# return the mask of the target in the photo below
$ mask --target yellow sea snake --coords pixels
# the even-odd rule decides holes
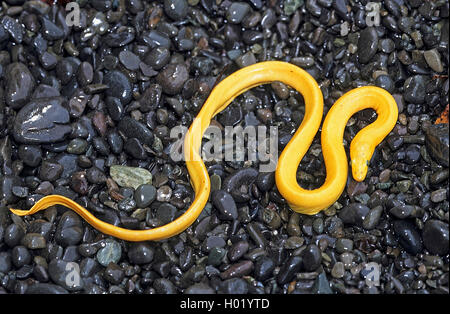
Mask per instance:
[[[63,205],[75,211],[95,228],[104,233],[128,241],[141,241],[165,239],[180,233],[190,226],[201,213],[210,195],[210,179],[206,168],[200,156],[201,139],[212,118],[228,106],[237,96],[250,89],[259,85],[279,81],[295,89],[303,96],[305,104],[305,113],[302,123],[280,156],[275,173],[276,186],[293,210],[300,213],[312,215],[332,205],[340,196],[346,185],[348,170],[347,158],[343,145],[343,135],[347,122],[354,113],[367,108],[373,108],[378,115],[376,121],[359,131],[352,141],[350,147],[352,173],[355,180],[362,181],[366,176],[369,162],[376,146],[386,137],[396,124],[398,113],[396,102],[390,94],[381,88],[370,86],[353,89],[339,98],[329,111],[324,122],[321,135],[321,142],[327,177],[320,188],[313,190],[306,190],[300,187],[296,178],[297,168],[312,142],[320,126],[323,113],[323,97],[320,89],[314,78],[301,68],[285,62],[267,61],[245,67],[235,72],[223,80],[213,89],[187,133],[184,142],[186,164],[195,194],[195,199],[185,213],[170,223],[156,228],[144,230],[130,230],[112,225],[100,220],[73,200],[57,195],[46,196],[40,200],[29,210],[10,210],[15,214],[22,216],[32,214],[54,205]]]

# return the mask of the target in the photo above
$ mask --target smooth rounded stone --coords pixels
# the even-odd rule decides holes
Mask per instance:
[[[118,263],[122,255],[122,248],[120,244],[116,241],[112,239],[108,239],[104,242],[104,246],[100,249],[98,251],[96,255],[97,260],[99,264],[105,267],[106,267],[111,263]]]
[[[157,294],[175,294],[177,293],[177,289],[173,283],[168,279],[164,278],[158,278],[153,282],[153,286],[156,291]]]
[[[337,278],[338,279],[343,277],[345,273],[345,271],[344,264],[341,262],[336,262],[333,267],[331,271],[331,274],[333,278]]]
[[[39,178],[44,181],[54,181],[60,178],[64,170],[62,165],[57,162],[53,160],[43,160],[39,169]]]
[[[449,170],[447,169],[443,169],[433,173],[433,174],[430,178],[430,183],[434,185],[437,184],[441,183],[448,179],[449,175]]]
[[[49,262],[48,268],[48,272],[49,276],[52,280],[54,282],[65,289],[72,291],[77,291],[82,290],[84,285],[84,281],[82,277],[77,274],[72,274],[72,272],[76,272],[77,267],[68,263],[68,262],[58,259],[54,259]]]
[[[433,49],[425,51],[423,55],[429,67],[434,71],[439,73],[444,71],[444,68],[442,63],[441,56],[437,49]]]
[[[50,98],[43,98],[34,100],[30,102],[21,109],[16,116],[14,123],[13,134],[16,141],[26,144],[38,144],[60,142],[64,140],[66,136],[70,134],[72,130],[71,126],[69,125],[70,119],[69,113],[63,105],[64,103],[64,98],[60,97],[54,97]]]
[[[393,93],[395,88],[395,85],[393,80],[392,80],[390,76],[386,75],[379,75],[376,79],[375,81],[375,85],[379,87],[384,89],[390,93]]]
[[[51,70],[55,68],[58,60],[54,54],[46,51],[39,56],[39,60],[43,68],[47,70]]]
[[[110,166],[110,176],[119,186],[124,187],[130,187],[136,189],[143,184],[152,184],[152,177],[151,173],[147,170],[142,168],[135,167],[131,167],[116,165]]]
[[[119,154],[122,152],[123,146],[123,140],[121,136],[114,130],[110,130],[106,135],[106,139],[108,142],[109,146],[114,154]]]
[[[156,211],[155,215],[163,224],[167,224],[173,221],[175,218],[177,212],[177,208],[171,204],[167,203],[162,203],[158,208]]]
[[[29,70],[25,64],[19,62],[15,62],[8,65],[5,70],[5,75],[4,79],[5,83],[5,100],[7,105],[16,110],[21,108],[27,103],[31,96],[33,91],[36,87],[36,83],[34,78]]]
[[[360,203],[352,203],[348,205],[341,209],[338,215],[344,224],[354,225],[358,226],[362,226],[363,223],[366,216],[369,212],[370,211],[369,207],[366,206]]]
[[[60,96],[60,93],[58,89],[52,86],[51,86],[44,84],[39,84],[34,90],[32,95],[31,98],[32,99],[45,98],[56,97]]]
[[[220,190],[221,186],[221,184],[222,180],[220,176],[216,174],[214,174],[210,176],[211,186],[211,192],[216,192],[214,191]]]
[[[14,265],[17,269],[25,265],[27,265],[31,263],[32,257],[28,249],[24,246],[19,245],[14,247],[11,252],[11,260]]]
[[[71,189],[81,195],[86,195],[88,192],[89,185],[86,177],[86,173],[83,171],[79,171],[81,172],[76,172],[71,174],[70,180],[70,184],[69,184]]]
[[[444,222],[435,219],[431,219],[426,222],[422,232],[422,236],[425,247],[430,253],[442,256],[448,254],[449,250],[449,225]]]
[[[364,64],[369,62],[375,55],[377,51],[378,47],[378,35],[376,29],[373,27],[368,27],[360,32],[360,36],[357,47],[359,63],[360,62]]]
[[[350,239],[344,238],[340,238],[336,240],[335,244],[336,252],[340,254],[345,252],[352,251],[353,249],[353,241]]]
[[[412,165],[418,162],[420,159],[421,158],[420,147],[419,145],[411,144],[405,150],[405,157],[404,161],[408,164]]]
[[[303,260],[302,262],[303,264],[303,268],[307,271],[313,271],[317,269],[320,265],[322,260],[321,252],[318,246],[314,244],[310,244],[303,250],[301,256]]]
[[[68,294],[69,292],[65,289],[62,287],[58,285],[49,283],[35,282],[27,287],[26,294]]]
[[[250,5],[244,2],[233,2],[230,6],[227,11],[226,17],[228,21],[229,22],[233,24],[238,24],[242,22],[245,17],[251,10]]]
[[[55,41],[63,38],[64,36],[64,31],[59,27],[53,23],[53,22],[46,18],[41,16],[40,18],[41,26],[40,32],[46,40],[53,41]]]
[[[300,248],[303,244],[304,242],[304,238],[296,236],[292,236],[288,238],[284,244],[284,246],[286,249],[293,250]]]
[[[186,65],[180,63],[176,64],[171,64],[167,65],[164,69],[160,71],[156,78],[157,83],[161,85],[163,92],[169,95],[175,95],[181,92],[185,82],[189,79],[189,74]]]
[[[379,49],[384,53],[388,53],[388,54],[394,51],[395,49],[395,44],[393,40],[388,38],[384,38],[386,39],[380,39],[379,44]]]
[[[238,215],[236,204],[233,198],[230,194],[225,191],[221,190],[217,190],[219,191],[214,191],[211,197],[212,202],[214,206],[218,209],[221,216],[222,217],[227,220],[233,220],[237,219]]]
[[[241,278],[233,278],[225,280],[219,284],[219,293],[224,294],[238,294],[240,295],[249,293],[248,292],[248,286],[247,281]]]
[[[399,219],[404,219],[410,217],[411,215],[414,211],[414,206],[410,205],[401,204],[390,209],[389,213],[395,217]]]
[[[256,180],[256,183],[258,187],[262,192],[266,192],[270,190],[274,185],[275,183],[275,173],[273,172],[267,172],[263,173],[259,173]]]
[[[150,65],[154,70],[159,70],[163,68],[167,63],[169,63],[171,55],[169,49],[165,47],[157,47],[153,49],[146,55],[144,61],[145,59],[146,64]]]
[[[411,77],[406,80],[403,87],[404,89],[403,95],[404,99],[407,103],[420,104],[424,103],[426,94],[426,84],[424,76],[420,75],[416,75]]]
[[[254,64],[257,62],[255,55],[250,51],[248,51],[248,52],[236,58],[235,63],[241,68]]]
[[[242,277],[250,274],[253,270],[254,266],[252,261],[248,260],[244,260],[235,264],[233,264],[226,270],[220,274],[220,277],[224,280],[237,277]]]
[[[295,274],[299,272],[302,266],[302,258],[299,256],[291,256],[281,267],[279,272],[277,276],[277,280],[278,284],[283,285],[289,282],[294,278]]]
[[[44,237],[40,234],[36,233],[27,233],[22,240],[22,244],[28,248],[29,249],[42,249],[46,247],[46,241]]]
[[[315,63],[315,61],[313,57],[305,56],[301,56],[303,57],[295,57],[291,59],[291,63],[303,68],[308,68],[312,67]]]
[[[28,187],[17,186],[13,186],[11,192],[12,190],[12,194],[20,198],[24,198],[28,196],[28,191],[29,193]]]
[[[142,265],[140,264],[146,264],[150,263],[153,259],[154,253],[154,249],[147,243],[141,242],[137,242],[139,243],[131,243],[129,244],[128,253],[127,253],[130,263]]]
[[[57,77],[61,82],[64,86],[65,85],[69,84],[72,80],[77,71],[78,67],[78,63],[75,58],[64,58],[59,61],[56,66],[55,71]]]
[[[11,270],[12,264],[11,260],[11,256],[8,252],[4,251],[6,252],[0,252],[0,273],[7,273]]]
[[[106,96],[118,98],[123,105],[127,105],[131,101],[132,97],[132,86],[130,81],[127,76],[123,73],[116,70],[114,70],[107,73],[103,78],[103,84],[107,84],[108,88],[105,92]]]
[[[88,62],[84,61],[85,62],[82,62],[78,68],[76,75],[78,83],[80,84],[80,86],[84,87],[92,83],[93,82],[94,74],[93,66]]]
[[[436,160],[440,164],[446,167],[449,167],[449,128],[448,124],[442,123],[429,126],[426,130],[426,147],[432,158]]]
[[[362,225],[364,229],[369,230],[374,229],[378,224],[383,213],[383,207],[381,206],[376,206],[368,212],[368,213],[364,219]]]
[[[139,186],[138,186],[134,193],[134,199],[136,202],[136,206],[140,208],[145,208],[149,206],[156,198],[156,189],[153,185],[147,184],[143,184]]]
[[[233,244],[228,251],[227,255],[228,259],[232,262],[234,262],[238,260],[247,253],[247,252],[249,248],[249,243],[246,241],[240,241]]]
[[[196,283],[191,286],[190,286],[184,290],[184,294],[200,294],[198,295],[214,294],[216,293],[215,290],[208,286],[207,284],[200,282],[201,283]]]
[[[271,277],[276,266],[276,265],[273,259],[267,256],[260,256],[256,261],[254,267],[254,272],[255,279],[259,280],[259,281],[263,282]]]
[[[203,252],[208,253],[209,253],[212,248],[214,247],[223,248],[226,244],[225,240],[222,237],[218,236],[208,236],[203,242],[202,247],[201,247]]]
[[[109,263],[103,274],[103,277],[109,282],[116,285],[121,283],[125,275],[125,273],[123,269],[115,263]]]
[[[208,261],[207,259],[208,264],[214,266],[218,266],[221,264],[223,259],[227,252],[225,249],[217,247],[213,247],[210,251],[208,255]]]
[[[42,157],[42,151],[40,147],[36,145],[20,145],[18,151],[19,158],[24,162],[24,164],[30,167],[36,167],[41,163]]]
[[[56,229],[55,234],[55,241],[59,244],[65,247],[73,245],[77,245],[81,240],[83,235],[83,227],[81,219],[77,214],[71,211],[66,211],[61,217]]]
[[[137,138],[130,138],[126,140],[124,147],[124,151],[135,159],[146,160],[147,158],[147,153],[146,151],[140,142]]]
[[[5,243],[10,247],[14,247],[20,243],[25,234],[25,232],[22,227],[14,223],[6,227],[3,238],[4,242]]]
[[[154,137],[152,132],[143,124],[136,120],[128,116],[124,116],[121,120],[118,125],[118,129],[128,138],[136,138],[142,143],[150,147],[152,147]]]
[[[115,121],[120,121],[122,118],[125,111],[120,99],[113,97],[107,97],[106,102],[106,106],[110,117]]]
[[[87,104],[91,97],[91,96],[86,94],[83,90],[79,89],[77,89],[73,94],[69,100],[67,108],[68,106],[69,113],[71,117],[76,118],[81,117],[85,110]]]
[[[178,21],[183,19],[187,16],[189,7],[187,1],[185,0],[164,0],[164,12],[173,20]]]
[[[124,67],[128,69],[128,70],[135,71],[139,69],[140,60],[138,56],[132,52],[127,50],[126,50],[119,52],[119,58],[120,62],[124,65]]]
[[[89,183],[98,184],[106,182],[107,178],[103,171],[98,168],[94,166],[86,170],[86,177]]]
[[[411,222],[403,220],[396,220],[393,224],[393,228],[396,235],[398,239],[399,243],[405,250],[407,252],[413,255],[415,255],[422,251],[423,246],[422,243],[422,239],[419,233],[416,228]]]
[[[439,203],[447,199],[447,190],[445,189],[441,189],[431,192],[431,198],[430,196],[431,201],[435,203]]]
[[[89,144],[88,143],[86,140],[78,138],[71,140],[68,145],[67,150],[68,153],[75,154],[79,155],[85,153],[87,149]]]

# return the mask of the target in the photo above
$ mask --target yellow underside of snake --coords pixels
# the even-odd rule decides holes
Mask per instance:
[[[115,226],[100,220],[84,208],[72,200],[59,195],[52,195],[42,198],[29,210],[10,209],[13,213],[22,216],[32,214],[54,205],[63,205],[75,211],[95,228],[104,233],[128,241],[141,241],[165,239],[180,233],[190,226],[198,217],[209,199],[210,191],[210,179],[206,168],[199,154],[201,146],[202,136],[215,116],[229,105],[237,96],[250,89],[259,85],[279,81],[295,89],[303,96],[305,104],[305,113],[302,123],[280,156],[275,173],[276,186],[291,208],[298,213],[313,215],[335,203],[345,188],[348,171],[348,163],[343,144],[344,129],[351,116],[360,110],[371,108],[377,112],[377,120],[359,131],[351,142],[350,149],[350,156],[353,178],[358,181],[364,180],[368,169],[368,164],[376,146],[386,137],[396,124],[398,113],[396,102],[388,92],[381,88],[370,86],[353,89],[339,98],[329,111],[322,126],[321,143],[327,176],[323,185],[319,188],[312,190],[303,189],[298,184],[296,175],[298,166],[311,144],[320,126],[323,114],[323,97],[320,89],[314,78],[301,68],[285,62],[269,61],[255,64],[238,70],[219,83],[212,91],[186,135],[184,145],[186,165],[195,194],[195,199],[185,213],[175,220],[163,226],[145,230],[131,230]]]

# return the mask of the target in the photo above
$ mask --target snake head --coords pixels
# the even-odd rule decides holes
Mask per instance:
[[[353,177],[356,181],[361,182],[365,179],[366,175],[367,175],[369,162],[372,156],[372,151],[369,145],[355,145],[350,151],[351,162],[352,172]]]

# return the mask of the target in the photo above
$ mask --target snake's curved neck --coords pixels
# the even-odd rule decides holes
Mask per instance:
[[[286,163],[294,163],[298,166],[304,155],[304,149],[301,154],[296,153],[296,149],[291,149],[287,146],[279,158],[276,176],[276,181],[281,193],[289,203],[291,208],[299,213],[314,214],[330,206],[339,198],[345,187],[348,174],[348,161],[343,145],[343,138],[346,125],[351,116],[364,109],[374,109],[378,116],[376,121],[362,129],[352,140],[350,149],[351,153],[352,171],[354,179],[358,181],[363,181],[367,173],[367,167],[376,146],[386,137],[396,124],[398,113],[398,109],[394,99],[388,92],[380,88],[370,86],[357,88],[347,93],[336,101],[336,102],[328,112],[322,128],[321,139],[321,146],[326,168],[326,178],[324,184],[319,188],[312,190],[303,189],[298,185],[295,172],[286,170]],[[303,141],[308,142],[313,139],[307,139],[300,133],[287,145],[298,147],[304,145]],[[301,132],[300,128],[297,132]]]

